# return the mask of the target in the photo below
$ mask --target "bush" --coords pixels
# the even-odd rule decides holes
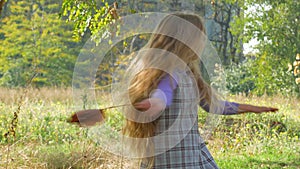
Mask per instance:
[[[241,64],[233,64],[229,66],[225,69],[226,79],[226,88],[233,94],[245,93],[247,96],[254,88],[255,90],[255,84],[253,76],[251,73],[251,68],[253,64],[253,60],[249,60]]]
[[[248,95],[250,92],[259,96],[266,94],[269,95],[281,94],[284,95],[299,95],[299,89],[296,84],[292,72],[288,72],[288,66],[289,61],[286,59],[276,58],[266,57],[266,55],[263,55],[254,59],[246,59],[243,63],[235,65],[230,65],[225,69],[226,77],[226,86],[229,91],[234,94],[242,93]]]

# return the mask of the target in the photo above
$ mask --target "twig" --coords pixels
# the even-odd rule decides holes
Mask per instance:
[[[16,139],[16,130],[18,123],[18,118],[22,107],[24,102],[24,99],[28,91],[28,88],[31,84],[33,79],[36,77],[37,73],[35,72],[31,78],[26,82],[25,88],[23,94],[20,96],[17,109],[14,113],[14,116],[10,124],[10,126],[8,130],[4,135],[4,137],[8,143],[7,148],[7,152],[6,159],[7,157],[6,164],[6,169],[8,169],[8,164],[10,153],[10,141],[9,136],[12,135],[14,139],[12,140],[15,141]]]
[[[117,105],[104,108],[99,109],[102,110],[104,110],[111,109],[119,107],[122,107],[132,105],[130,104],[124,104],[122,105]]]

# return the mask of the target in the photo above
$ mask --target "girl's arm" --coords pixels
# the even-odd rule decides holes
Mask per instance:
[[[176,90],[177,84],[176,76],[172,77],[169,75],[165,75],[159,83],[157,89],[151,95],[151,97],[140,102],[135,104],[135,108],[139,109],[146,112],[147,113],[152,116],[156,116],[157,115],[161,112],[167,107],[171,105],[173,97],[173,92],[175,88]],[[235,103],[236,102],[221,101],[220,99],[219,103],[224,105],[224,109],[222,113],[220,114],[225,115],[232,115],[244,113],[249,112],[259,113],[268,112],[274,112],[279,110],[277,108],[267,107],[261,107],[252,105]],[[204,102],[205,101],[200,101],[199,105],[206,111],[209,112],[209,105]]]
[[[211,112],[212,113],[224,115],[233,115],[238,113],[239,107],[238,109],[239,105],[238,103],[225,101],[219,100],[217,103],[221,106],[223,106],[220,108],[223,108],[222,112]],[[211,106],[204,101],[206,100],[201,100],[199,104],[199,106],[207,112],[210,112],[210,107]]]
[[[278,108],[269,107],[265,107],[257,106],[246,104],[239,104],[238,110],[238,114],[250,112],[257,113],[270,112],[274,112],[278,111]]]
[[[161,112],[167,107],[171,105],[173,97],[173,92],[176,88],[177,87],[177,83],[175,79],[169,75],[167,75],[163,77],[159,83],[156,90],[155,90],[150,94],[150,98],[143,100],[142,101],[135,104],[134,105],[135,108],[143,111],[151,116],[157,116]]]
[[[264,107],[256,106],[248,104],[241,104],[233,102],[224,101],[220,101],[220,104],[224,106],[223,112],[219,114],[226,115],[232,115],[246,113],[251,113],[249,112],[256,113],[271,112],[275,112],[279,110],[276,108],[268,107]],[[209,112],[209,106],[207,103],[206,105],[204,101],[201,101],[199,105],[206,111]]]
[[[258,113],[271,112],[275,112],[279,110],[277,108],[269,107],[264,107],[258,106],[247,104],[242,104],[233,102],[229,102],[225,101],[225,103],[224,110],[222,114],[225,115],[230,115],[246,113]]]

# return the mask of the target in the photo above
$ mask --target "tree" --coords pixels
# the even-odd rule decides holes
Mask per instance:
[[[292,92],[299,92],[295,84],[293,76],[290,72],[287,72],[287,67],[288,63],[292,63],[295,55],[299,53],[300,39],[299,28],[300,10],[300,2],[297,0],[280,0],[276,1],[270,0],[243,0],[239,3],[244,13],[244,17],[236,18],[236,22],[231,24],[233,34],[243,32],[242,40],[245,43],[252,39],[256,39],[259,43],[255,48],[259,50],[255,55],[255,60],[251,66],[252,77],[255,87],[254,91],[260,95],[267,93],[268,94],[284,93],[289,94]]]
[[[297,88],[291,73],[287,73],[287,67],[288,63],[292,63],[296,54],[300,52],[300,22],[299,24],[300,16],[300,2],[296,0],[289,0],[275,1],[267,0],[259,1],[258,0],[246,2],[250,6],[254,6],[256,11],[248,14],[248,24],[246,24],[246,33],[256,39],[260,43],[256,46],[259,51],[257,62],[271,67],[267,70],[263,69],[258,70],[260,78],[256,78],[256,83],[262,84],[261,86],[266,89],[271,88],[277,90],[277,92],[285,92],[281,89],[292,89],[297,92]],[[266,84],[266,75],[272,76]],[[274,86],[275,83],[278,86]]]
[[[238,63],[242,60],[243,56],[243,51],[241,50],[243,46],[241,42],[240,37],[244,31],[237,31],[231,28],[233,24],[243,17],[243,13],[240,2],[236,0],[221,0],[219,1],[211,1],[213,13],[210,17],[217,25],[216,30],[213,35],[210,39],[215,45],[219,53],[222,58],[225,65],[228,65],[232,63]],[[238,26],[243,28],[243,25],[238,25]]]
[[[245,35],[244,42],[248,42],[251,38],[255,39],[260,43],[257,47],[261,53],[265,52],[272,55],[272,57],[292,58],[299,49],[300,43],[299,36],[299,25],[300,13],[299,9],[300,5],[300,2],[296,0],[283,0],[279,1],[265,0],[245,0],[242,7],[244,11],[247,11],[244,18],[245,31]]]
[[[7,86],[24,86],[31,76],[36,75],[32,82],[32,84],[36,86],[51,85],[70,85],[72,78],[72,72],[77,55],[79,51],[79,46],[72,38],[72,29],[70,24],[66,24],[58,18],[58,13],[61,7],[54,1],[10,1],[10,15],[6,16],[1,20],[0,27],[0,40],[2,45],[0,47],[0,84]]]

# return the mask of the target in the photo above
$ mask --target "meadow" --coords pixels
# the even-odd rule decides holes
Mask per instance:
[[[14,89],[0,88],[0,168],[102,168],[106,169],[125,168],[136,168],[136,161],[117,156],[106,151],[99,145],[93,142],[86,134],[89,129],[83,128],[67,123],[68,117],[73,113],[72,92],[71,88],[51,88],[29,89]],[[237,95],[239,96],[227,96],[228,100],[252,104],[271,106],[279,108],[278,113],[252,114],[245,114],[234,116],[219,116],[219,121],[207,138],[207,145],[221,169],[254,169],[258,168],[267,169],[279,169],[283,168],[300,169],[300,111],[299,100],[291,97],[275,96],[270,97],[264,96],[262,97]],[[110,113],[107,118],[107,122],[119,129],[122,126],[119,121],[121,115],[117,113]],[[204,125],[208,114],[199,109],[199,120],[200,130]]]

